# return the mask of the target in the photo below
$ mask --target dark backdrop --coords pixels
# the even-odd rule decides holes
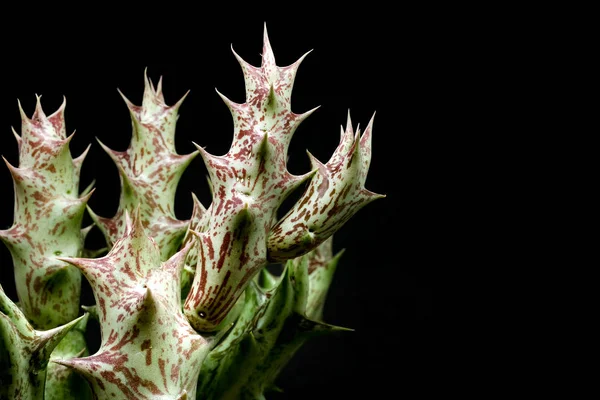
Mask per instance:
[[[298,174],[310,170],[305,148],[325,163],[338,144],[340,127],[350,109],[354,124],[365,128],[375,110],[372,163],[365,187],[388,196],[365,207],[335,235],[334,250],[346,249],[331,288],[325,312],[326,322],[356,329],[354,333],[317,339],[304,346],[278,380],[285,393],[270,398],[305,398],[320,392],[355,398],[386,398],[387,389],[399,393],[426,393],[437,384],[431,378],[437,362],[433,347],[438,333],[433,327],[434,270],[441,262],[440,232],[444,198],[452,195],[443,182],[444,166],[439,158],[447,139],[440,105],[448,97],[441,83],[452,60],[447,57],[449,44],[434,38],[426,19],[421,26],[406,15],[397,21],[369,18],[351,21],[343,18],[297,22],[265,19],[278,65],[289,65],[309,49],[314,49],[299,69],[292,99],[292,111],[300,113],[321,104],[321,108],[299,127],[290,145],[289,171]],[[40,46],[52,52],[37,53],[35,42],[29,42],[12,62],[4,63],[4,81],[0,97],[1,154],[16,166],[18,149],[10,131],[11,125],[20,130],[17,98],[29,116],[33,111],[36,93],[43,95],[43,105],[48,115],[60,105],[63,95],[67,98],[66,119],[68,131],[77,130],[71,146],[73,156],[79,155],[90,142],[93,146],[82,168],[82,188],[96,178],[96,191],[88,203],[100,216],[113,216],[118,204],[118,174],[114,165],[95,140],[95,136],[112,149],[125,150],[131,135],[128,111],[115,89],[119,88],[133,103],[141,103],[144,67],[155,82],[162,74],[167,104],[175,103],[188,89],[192,91],[182,106],[176,134],[177,151],[182,155],[194,151],[192,140],[218,156],[226,152],[232,139],[232,118],[213,88],[237,102],[244,102],[244,85],[241,70],[230,50],[230,44],[246,61],[259,66],[264,18],[238,23],[205,24],[180,26],[181,32],[170,34],[160,31],[111,39],[99,35],[77,43],[77,30],[50,46]],[[182,177],[176,201],[177,218],[185,219],[190,217],[192,190],[207,207],[210,201],[203,162],[198,156]],[[1,207],[0,228],[5,229],[12,224],[12,183],[7,167],[0,166]],[[9,295],[15,299],[11,257],[6,247],[0,246],[0,281]],[[99,231],[93,230],[87,243],[90,248],[103,243]],[[82,302],[88,305],[94,299],[87,291]]]

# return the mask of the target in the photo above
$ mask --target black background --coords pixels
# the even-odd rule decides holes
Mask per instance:
[[[321,108],[301,125],[290,144],[288,169],[296,175],[310,170],[305,148],[325,163],[338,144],[340,127],[350,109],[354,125],[366,126],[375,111],[372,163],[365,187],[388,196],[365,207],[335,235],[334,250],[346,249],[331,288],[325,312],[326,322],[356,329],[353,333],[317,339],[304,346],[278,380],[285,394],[275,394],[268,398],[302,399],[322,393],[355,398],[386,398],[388,389],[415,399],[435,389],[434,373],[438,360],[434,350],[439,333],[434,324],[434,275],[445,250],[441,236],[446,229],[441,218],[452,197],[452,176],[448,172],[448,133],[442,127],[449,121],[445,105],[452,100],[447,89],[450,72],[454,66],[454,43],[424,14],[405,13],[399,19],[387,18],[383,9],[380,18],[358,12],[351,18],[341,16],[322,20],[249,19],[242,23],[223,20],[186,24],[173,28],[128,32],[115,39],[100,34],[81,37],[77,28],[55,40],[31,39],[3,67],[4,82],[0,96],[0,153],[14,165],[18,164],[17,147],[9,127],[20,130],[17,98],[29,116],[33,111],[36,93],[43,95],[42,106],[50,115],[67,96],[66,119],[68,132],[77,131],[70,148],[76,157],[92,142],[92,148],[82,167],[82,189],[96,178],[96,191],[88,203],[100,216],[112,216],[117,209],[119,193],[117,169],[95,140],[95,136],[114,150],[125,150],[130,139],[131,127],[127,109],[117,92],[117,87],[135,104],[141,104],[144,67],[155,83],[161,75],[167,104],[175,103],[189,88],[191,92],[181,108],[175,142],[180,155],[194,151],[192,140],[218,156],[227,152],[233,136],[230,113],[215,92],[215,88],[236,102],[244,102],[244,85],[241,70],[230,49],[230,44],[248,62],[259,66],[264,22],[279,66],[289,65],[307,51],[313,49],[299,69],[292,98],[292,110],[298,114],[321,104]],[[198,156],[183,175],[176,200],[176,217],[187,220],[191,213],[191,192],[195,192],[206,207],[211,202],[202,161]],[[0,167],[3,206],[0,210],[0,230],[12,224],[12,184],[8,169]],[[8,294],[15,299],[11,257],[6,247],[0,246],[0,281]],[[92,248],[103,244],[98,230],[91,231],[87,245]],[[121,21],[101,32],[120,31],[127,21]],[[86,292],[82,302],[89,305],[94,298]],[[10,39],[16,45],[25,39]]]

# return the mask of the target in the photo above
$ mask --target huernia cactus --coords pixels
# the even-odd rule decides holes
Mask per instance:
[[[312,170],[297,176],[287,171],[287,153],[294,131],[315,109],[298,115],[291,111],[291,96],[296,72],[305,56],[287,67],[277,66],[265,27],[261,67],[250,65],[234,52],[244,72],[246,100],[238,105],[219,93],[233,116],[234,138],[228,153],[214,156],[196,143],[197,151],[183,156],[175,152],[175,127],[182,99],[171,107],[164,102],[161,79],[156,87],[145,74],[143,104],[138,107],[125,98],[132,120],[132,139],[126,151],[118,152],[101,145],[118,166],[121,184],[119,207],[113,218],[99,217],[88,208],[91,218],[106,238],[108,254],[101,256],[82,247],[89,228],[81,230],[81,221],[91,192],[90,187],[79,194],[79,171],[84,156],[71,159],[63,116],[64,106],[48,118],[44,115],[39,100],[32,118],[23,117],[18,168],[9,165],[15,184],[15,224],[0,234],[13,255],[19,307],[0,291],[0,377],[5,387],[0,398],[42,399],[46,387],[46,398],[151,399],[263,399],[266,391],[275,390],[276,377],[305,341],[312,336],[349,330],[322,322],[324,301],[341,253],[333,257],[331,236],[362,207],[382,196],[364,189],[370,162],[373,118],[362,135],[348,118],[338,146],[326,164],[309,154]],[[179,179],[196,154],[200,154],[208,171],[213,201],[205,208],[192,193],[194,210],[189,221],[176,219],[174,201]],[[99,350],[89,356],[85,341],[85,317],[79,307],[81,272],[89,282],[97,304],[84,308],[99,320],[101,341]],[[289,195],[305,183],[305,192],[280,220],[277,211]],[[270,263],[283,263],[283,273],[277,276],[266,269]],[[28,360],[35,360],[38,373],[29,376]]]

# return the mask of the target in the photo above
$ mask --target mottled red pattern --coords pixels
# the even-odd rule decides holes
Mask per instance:
[[[17,293],[20,304],[25,314],[35,327],[41,329],[50,329],[69,322],[78,317],[81,286],[81,275],[76,269],[56,259],[55,255],[78,256],[83,249],[84,234],[80,230],[84,210],[92,192],[88,192],[80,198],[78,189],[81,164],[88,150],[74,161],[70,155],[69,144],[73,136],[67,137],[64,118],[65,102],[49,118],[45,115],[38,96],[35,110],[30,120],[19,105],[22,123],[20,136],[13,130],[19,144],[19,167],[14,167],[5,160],[14,181],[15,202],[13,227],[0,232],[0,236],[11,252],[13,260]]]
[[[126,217],[126,235],[117,240],[108,255],[99,259],[67,258],[62,259],[79,267],[89,280],[100,308],[98,312],[101,323],[102,343],[97,353],[89,357],[56,362],[72,367],[83,374],[88,380],[97,398],[111,398],[114,393],[118,398],[137,399],[152,399],[156,396],[171,396],[175,398],[185,393],[195,394],[198,373],[203,359],[210,347],[210,343],[195,332],[181,312],[179,279],[185,258],[195,243],[191,242],[163,263],[157,245],[145,232],[139,209],[132,222]]]
[[[314,110],[301,114],[291,112],[291,94],[295,76],[302,59],[287,67],[278,67],[265,29],[261,67],[255,67],[247,63],[234,52],[243,70],[246,89],[246,101],[242,104],[235,103],[218,92],[232,113],[234,128],[233,142],[226,155],[214,156],[197,146],[209,172],[214,202],[197,220],[195,229],[200,238],[199,259],[191,289],[184,305],[185,314],[194,328],[200,331],[213,331],[219,326],[252,277],[270,261],[282,261],[307,253],[329,237],[360,208],[378,196],[367,191],[364,186],[370,155],[371,122],[361,140],[358,132],[354,140],[350,122],[338,148],[329,163],[323,165],[311,157],[314,170],[302,176],[294,176],[287,171],[286,163],[288,146],[296,129]],[[287,196],[306,179],[311,179],[310,186],[296,207],[281,221],[275,224],[276,211]]]
[[[179,180],[185,169],[199,152],[195,152],[188,155],[177,155],[174,142],[175,128],[179,108],[186,96],[172,106],[165,105],[162,89],[162,77],[156,89],[145,75],[145,87],[142,106],[135,106],[121,93],[129,109],[133,124],[132,138],[128,149],[124,152],[112,150],[100,142],[101,145],[117,165],[119,171],[122,189],[118,210],[113,218],[104,218],[91,213],[92,217],[105,236],[109,247],[124,234],[124,215],[126,211],[131,212],[139,206],[144,227],[159,246],[162,260],[166,260],[177,251],[188,226],[188,221],[177,220],[174,211],[174,198]]]

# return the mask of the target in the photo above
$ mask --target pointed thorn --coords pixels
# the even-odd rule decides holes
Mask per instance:
[[[159,78],[159,80],[156,89],[156,93],[158,96],[162,95],[162,86],[163,82],[163,78],[162,74]]]
[[[51,119],[55,117],[60,114],[63,114],[65,110],[66,106],[66,98],[63,94],[63,100],[61,104],[57,110],[48,117],[48,119]]]
[[[126,152],[122,152],[114,150],[110,148],[103,143],[102,143],[98,137],[96,137],[96,139],[99,144],[102,148],[107,154],[112,159],[119,171],[119,172],[122,176],[127,178],[127,174],[125,172],[123,164],[122,166],[122,161],[120,157],[119,156]]]
[[[93,187],[90,187],[92,188],[88,191],[83,193],[82,196],[78,198],[78,201],[82,202],[80,203],[88,205],[87,204],[89,200],[95,191],[97,189]]]
[[[386,198],[388,196],[384,194],[380,194],[367,190],[369,189],[362,189],[363,193],[366,195],[369,200],[369,202],[380,199]]]
[[[357,130],[355,135],[354,136],[353,144],[351,150],[353,158],[354,157],[360,157],[360,143],[361,135],[360,137],[361,132],[359,127],[357,127]]]
[[[98,223],[101,217],[96,214],[89,206],[90,205],[86,205],[86,208],[90,216],[93,221],[93,223],[99,226]]]
[[[311,49],[305,53],[295,62],[288,67],[294,67],[296,70],[303,61],[314,49]]]
[[[12,126],[11,127],[12,132],[16,139],[19,147],[20,148],[22,141],[21,137],[20,136]]]
[[[11,172],[12,174],[12,171],[17,169],[18,168],[14,167],[3,155],[1,156],[5,163],[8,168]]]
[[[64,325],[45,331],[38,331],[41,337],[35,344],[37,347],[34,351],[38,351],[41,359],[49,360],[51,354],[54,349],[69,331],[73,329],[83,318],[88,318],[84,315]]]
[[[132,113],[136,110],[138,106],[137,106],[130,101],[122,92],[121,90],[117,88],[117,90],[121,97],[122,97],[128,108]]]
[[[298,123],[299,123],[303,121],[309,117],[313,113],[321,107],[320,105],[318,106],[317,106],[312,109],[301,114],[298,114],[296,115]]]
[[[22,105],[19,99],[17,99],[18,104],[18,108],[20,113],[22,123],[31,123],[31,121],[27,115],[26,114],[22,107]]]
[[[162,265],[165,270],[173,270],[177,272],[176,277],[180,275],[181,271],[185,266],[185,262],[187,257],[189,253],[196,243],[195,244],[195,240],[190,241],[182,248],[174,254]]]
[[[51,362],[64,366],[76,371],[84,376],[90,376],[90,369],[87,362],[85,358],[79,358],[63,359],[65,358],[60,359],[50,359],[50,363]]]
[[[188,96],[189,95],[191,90],[187,90],[187,92],[183,95],[181,99],[174,104],[171,108],[176,109],[174,110],[179,110],[182,104]]]
[[[235,102],[234,102],[220,92],[219,91],[216,87],[215,89],[216,93],[217,93],[230,110],[233,111],[239,107],[240,107],[240,104]]]
[[[361,141],[361,146],[363,147],[365,146],[370,147],[371,139],[372,135],[373,125],[375,116],[375,112],[369,122],[362,136]]]
[[[310,160],[311,166],[315,171],[321,168],[325,168],[325,164],[324,164],[313,155],[311,154],[309,150],[306,150],[306,152]]]
[[[32,117],[33,120],[40,119],[44,119],[47,117],[46,116],[41,105],[41,95],[36,95],[36,104],[34,113]]]
[[[191,192],[192,199],[194,207],[198,206],[204,208],[204,207],[199,200],[194,192]]]
[[[192,141],[192,143],[197,149],[205,163],[206,164],[212,160],[219,158],[220,157],[211,154],[206,151],[205,148],[200,146],[196,143]]]
[[[83,197],[84,197],[89,194],[94,190],[95,190],[94,186],[96,182],[95,178],[81,193],[80,196]]]
[[[78,268],[83,272],[88,269],[90,268],[94,268],[94,261],[90,259],[85,258],[67,257],[62,257],[58,256],[54,258],[74,266]]]
[[[87,235],[95,225],[95,223],[93,223],[83,228],[80,231],[83,237],[85,238]]]
[[[354,134],[353,129],[351,118],[350,109],[348,109],[346,126],[345,131],[348,132],[353,135]]]
[[[88,154],[91,147],[91,142],[86,148],[79,156],[74,159],[73,160],[73,164],[77,172],[75,173],[80,173],[82,165],[84,161]]]
[[[68,147],[76,132],[75,129],[70,135],[60,141],[61,142],[59,146],[63,147],[61,148],[64,149],[68,149]]]
[[[269,66],[276,69],[277,67],[275,58],[266,28],[266,23],[265,27],[263,39],[263,48],[262,55],[261,68],[264,72],[265,67]]]
[[[145,88],[147,88],[152,85],[152,89],[154,89],[151,81],[149,80],[147,72],[148,68],[147,65],[144,69],[144,78]]]
[[[24,175],[21,169],[17,167],[15,167],[11,164],[8,161],[3,155],[2,158],[4,161],[12,176],[15,183],[21,181],[24,177]]]

